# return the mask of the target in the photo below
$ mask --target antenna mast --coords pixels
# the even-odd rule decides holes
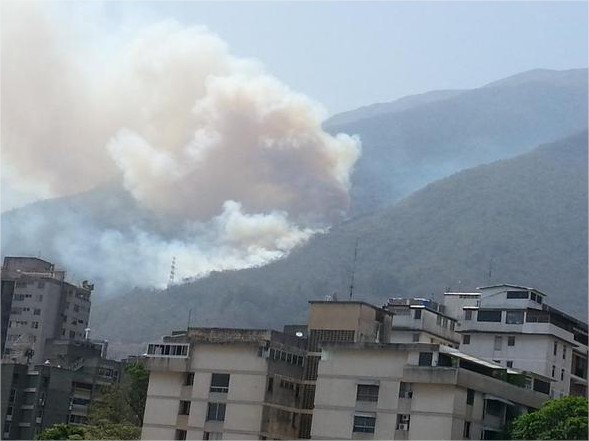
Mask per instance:
[[[172,260],[171,266],[168,283],[167,288],[170,288],[174,283],[175,276],[176,262],[176,257],[174,256]]]
[[[353,296],[354,282],[355,270],[357,257],[358,241],[358,239],[356,239],[354,251],[354,255],[352,269],[351,279],[350,284],[350,289],[349,298],[351,301]]]

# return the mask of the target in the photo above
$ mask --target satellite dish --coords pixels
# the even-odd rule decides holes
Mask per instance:
[[[300,338],[301,336],[302,338],[304,334],[302,333],[304,332],[298,331],[295,333],[296,336]]]

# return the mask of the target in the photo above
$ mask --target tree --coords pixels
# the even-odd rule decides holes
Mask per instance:
[[[82,426],[75,426],[64,424],[57,424],[44,430],[39,434],[37,439],[42,440],[81,440],[86,439],[84,430]]]
[[[509,430],[512,439],[541,440],[588,440],[588,400],[583,397],[564,397],[562,398],[548,401],[537,411],[522,415],[514,420]]]
[[[142,425],[149,379],[149,373],[142,364],[134,364],[126,366],[125,373],[120,384],[107,386],[102,389],[101,400],[94,403],[91,408],[89,418],[92,425],[103,424],[116,424],[141,427]]]

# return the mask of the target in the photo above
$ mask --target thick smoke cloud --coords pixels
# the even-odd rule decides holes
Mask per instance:
[[[76,44],[77,38],[40,8],[30,4],[20,7],[4,8],[2,31],[2,173],[11,186],[26,192],[34,187],[41,196],[65,196],[92,189],[103,184],[121,179],[139,209],[147,212],[168,230],[178,227],[172,237],[134,222],[108,226],[63,210],[61,215],[68,228],[53,228],[57,220],[44,217],[41,210],[26,232],[21,225],[5,228],[9,244],[18,243],[17,237],[28,234],[18,250],[3,248],[3,254],[28,251],[25,245],[39,235],[53,232],[53,240],[42,251],[80,274],[85,272],[110,281],[135,273],[132,284],[162,284],[172,256],[178,256],[182,276],[199,276],[211,271],[259,265],[280,257],[318,231],[343,218],[348,207],[349,176],[360,151],[359,141],[347,135],[330,136],[320,128],[325,114],[321,107],[268,74],[259,62],[235,57],[220,38],[201,27],[184,27],[172,21],[144,27],[116,51],[98,56]],[[101,260],[99,265],[84,255],[82,243],[90,243]],[[136,265],[140,258],[142,271],[126,271]]]

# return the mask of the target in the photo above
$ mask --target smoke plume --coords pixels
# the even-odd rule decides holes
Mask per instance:
[[[4,7],[2,23],[2,179],[21,192],[35,191],[41,197],[69,196],[120,181],[133,200],[122,208],[114,191],[86,211],[62,205],[57,219],[37,207],[24,216],[14,212],[4,216],[3,253],[37,253],[39,244],[43,245],[42,253],[77,273],[113,282],[125,279],[135,285],[164,283],[172,256],[179,260],[180,276],[201,276],[213,270],[233,269],[263,264],[282,256],[315,233],[344,218],[349,202],[350,173],[360,153],[359,139],[343,134],[331,136],[320,128],[325,112],[317,103],[291,89],[267,73],[259,61],[234,57],[224,41],[203,27],[185,27],[170,21],[144,27],[114,50],[97,53],[95,45],[89,50],[69,27],[34,4]]]

